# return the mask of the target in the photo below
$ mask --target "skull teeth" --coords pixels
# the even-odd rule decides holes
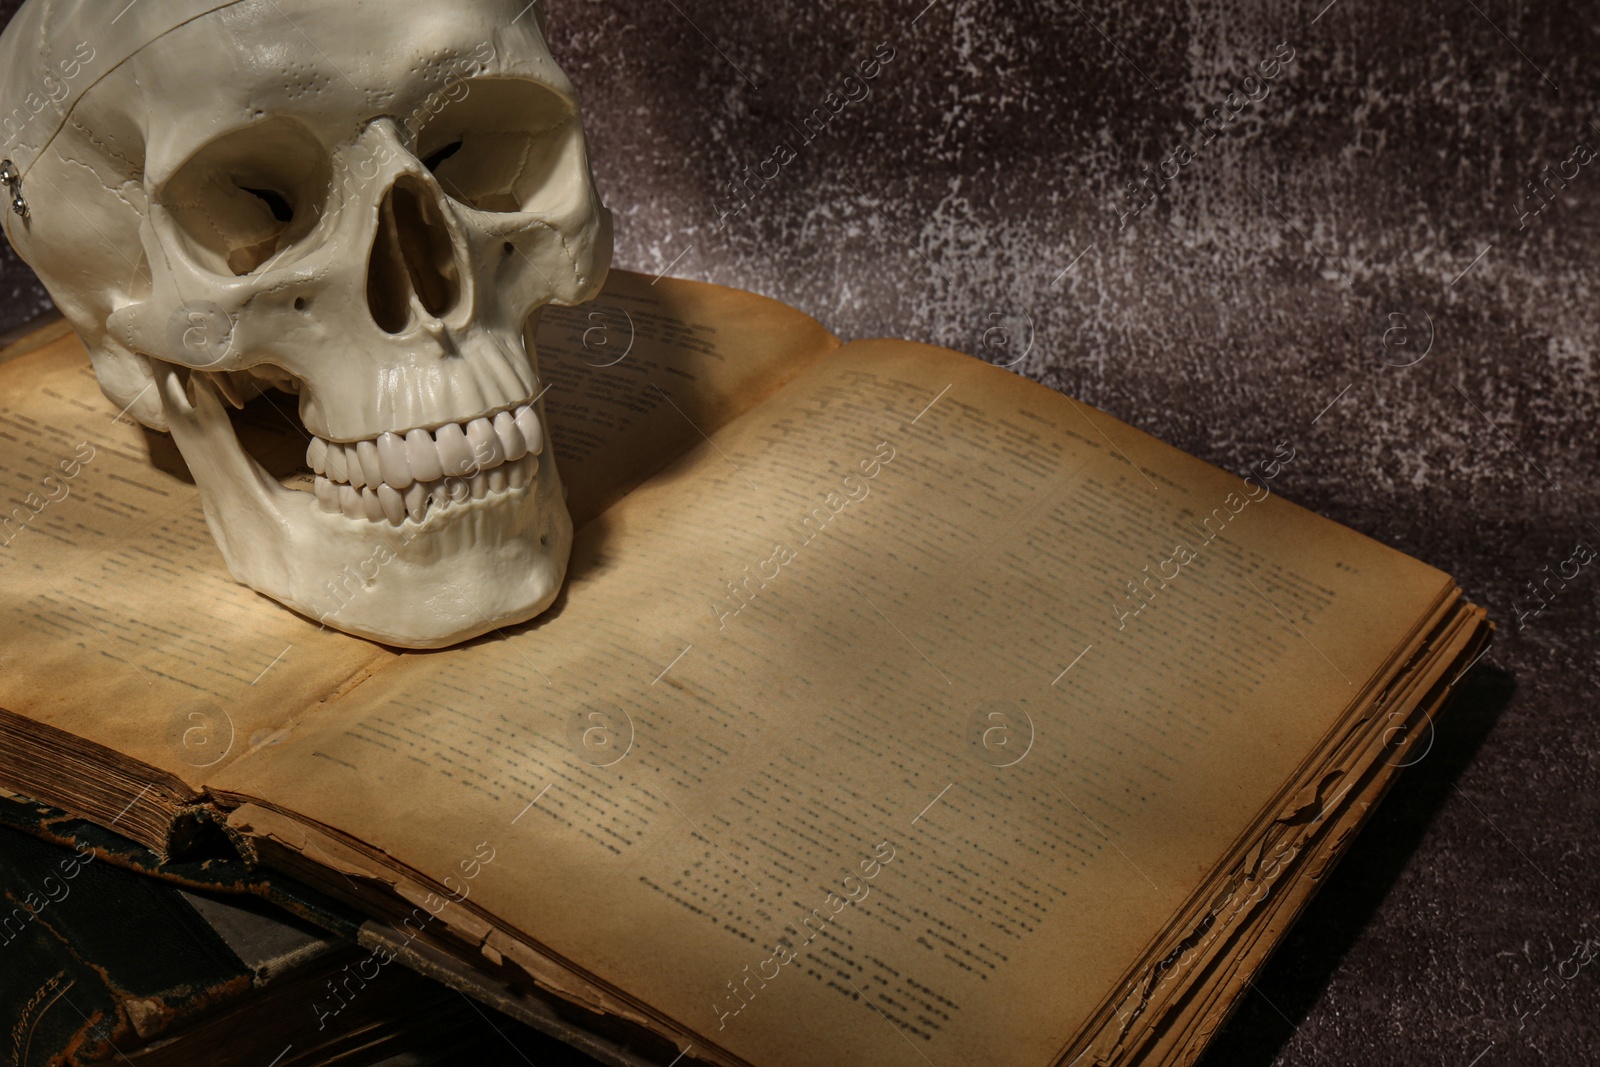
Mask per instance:
[[[435,430],[415,429],[402,433],[389,432],[369,440],[341,444],[314,437],[306,454],[310,468],[333,486],[323,503],[338,500],[339,506],[327,509],[366,514],[374,510],[391,519],[396,511],[410,512],[401,494],[418,484],[429,485],[451,477],[467,479],[542,453],[544,432],[531,402],[489,417],[480,417],[464,423],[448,423]],[[370,507],[363,500],[364,491],[373,494]],[[358,491],[353,494],[341,493],[340,485]],[[395,496],[381,493],[387,487]],[[503,477],[512,478],[509,469]]]
[[[443,477],[443,470],[433,436],[427,430],[413,429],[405,435],[408,472],[415,482],[428,482],[435,481]]]
[[[407,510],[403,499],[399,491],[387,484],[379,484],[376,496],[384,516],[392,525],[399,525],[404,522],[407,517]]]
[[[537,473],[539,458],[532,454],[526,454],[516,460],[462,477],[451,476],[426,482],[414,480],[403,492],[382,481],[376,488],[339,483],[320,475],[314,480],[314,493],[324,511],[343,513],[348,518],[401,525],[408,520],[420,524],[435,510],[476,500],[482,500],[514,490],[526,488]]]

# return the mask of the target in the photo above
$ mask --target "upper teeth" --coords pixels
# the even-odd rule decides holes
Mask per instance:
[[[397,524],[407,516],[420,522],[434,498],[480,499],[486,491],[499,492],[528,485],[543,447],[543,431],[532,402],[492,416],[444,425],[433,431],[413,429],[402,434],[387,432],[374,439],[342,444],[313,437],[307,452],[307,462],[317,475],[317,495],[329,510],[341,510],[351,517],[387,518]],[[466,484],[453,488],[447,484],[452,479],[462,479]]]

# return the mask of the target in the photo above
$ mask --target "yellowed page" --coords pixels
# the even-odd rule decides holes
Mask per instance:
[[[576,308],[546,308],[538,337],[541,367],[550,388],[545,400],[573,522],[579,527],[690,447],[767,396],[839,341],[809,316],[770,298],[717,285],[612,271],[601,298]]]
[[[1445,575],[1270,495],[1270,474],[1296,459],[1291,441],[1244,483],[1046,389],[957,354],[898,341],[846,345],[613,508],[579,535],[566,603],[532,631],[448,653],[405,656],[275,748],[231,768],[211,783],[334,828],[443,885],[470,888],[468,904],[730,1057],[767,1067],[837,1063],[1050,1065],[1225,860],[1234,863],[1291,785],[1454,588]],[[481,845],[500,857],[464,887],[464,865]]]
[[[5,383],[0,408],[0,501],[5,502],[0,545],[0,647],[0,704],[11,716],[65,731],[193,786],[363,671],[391,656],[376,646],[328,631],[232,582],[204,522],[199,498],[169,438],[142,430],[102,396],[76,337],[69,336],[0,368]]]
[[[39,793],[41,776],[70,772],[83,789],[99,789],[88,814],[109,818],[147,784],[140,806],[160,794],[168,804],[245,752],[269,744],[329,698],[393,658],[391,651],[319,626],[232,581],[205,525],[199,498],[169,437],[140,429],[102,396],[77,339],[69,335],[0,366],[0,502],[0,731],[63,730],[26,784]],[[550,310],[539,337],[547,411],[576,522],[583,521],[838,343],[808,316],[765,298],[700,283],[648,279],[619,270],[595,304]],[[237,420],[248,447],[272,472],[292,482],[302,464],[306,438],[288,417],[289,399],[257,400]],[[64,762],[74,737],[101,747],[83,766]],[[94,783],[96,766],[122,763],[126,781]]]
[[[1255,861],[1245,878],[1210,898],[1205,932],[1197,938],[1175,928],[1156,954],[1158,966],[1146,970],[1140,987],[1149,1001],[1140,1008],[1134,996],[1114,1004],[1114,1019],[1099,1027],[1087,1052],[1071,1046],[1061,1059],[1082,1064],[1185,1064],[1193,1062],[1295,918],[1318,889],[1342,851],[1402,769],[1424,759],[1434,740],[1432,721],[1456,677],[1484,648],[1490,633],[1482,609],[1457,600],[1389,702],[1354,725],[1353,744],[1316,772],[1324,780],[1314,803],[1273,827],[1252,850]]]

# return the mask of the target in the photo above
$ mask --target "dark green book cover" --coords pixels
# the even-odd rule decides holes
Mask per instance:
[[[7,828],[0,828],[0,1017],[6,1025],[4,1062],[11,1067],[42,1067],[68,1055],[89,1060],[116,1055],[116,1046],[145,1044],[176,1023],[250,991],[255,975],[178,890],[105,863],[90,848],[59,848]]]
[[[355,980],[372,961],[372,953],[356,943],[362,917],[287,878],[251,869],[221,839],[178,862],[162,864],[154,853],[113,833],[33,801],[0,794],[0,1067],[47,1067],[112,1063],[135,1067],[323,1067],[360,1067],[382,1061],[392,1067],[495,1061],[526,1046],[544,1063],[592,1063],[545,1037],[403,967],[386,967],[370,980]]]

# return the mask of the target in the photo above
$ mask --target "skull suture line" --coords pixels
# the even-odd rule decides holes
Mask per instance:
[[[5,212],[7,232],[85,343],[107,397],[151,428],[171,431],[200,491],[208,524],[234,577],[258,591],[343,631],[406,647],[440,647],[534,617],[553,602],[564,576],[572,532],[544,421],[533,335],[542,306],[586,301],[598,291],[611,257],[611,222],[594,189],[575,92],[546,49],[541,10],[520,0],[360,3],[353,0],[145,0],[122,13],[98,0],[29,0],[0,42],[1,119],[28,214]],[[283,488],[241,446],[226,409],[271,388],[297,395],[316,493]],[[362,590],[349,590],[350,567],[378,558],[382,572]],[[76,55],[74,80],[55,68]]]

